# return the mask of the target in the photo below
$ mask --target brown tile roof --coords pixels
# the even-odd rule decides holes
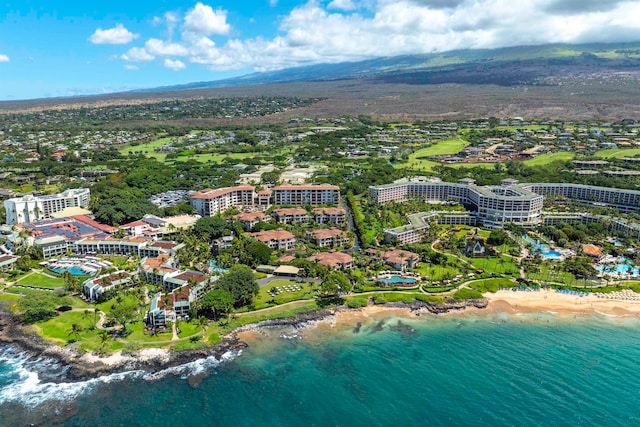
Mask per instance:
[[[202,282],[206,280],[207,280],[207,276],[202,273],[189,271],[186,271],[174,277],[174,278],[179,280],[188,281],[191,279],[195,280],[197,282]]]
[[[415,253],[407,251],[395,249],[391,249],[387,251],[381,252],[381,255],[385,262],[396,264],[404,264],[409,259],[419,260],[419,255]]]
[[[299,215],[307,215],[308,213],[306,209],[302,208],[281,208],[273,211],[273,213],[277,214],[278,216]]]
[[[602,254],[602,248],[598,246],[591,244],[585,244],[582,249],[583,249],[583,253],[590,256],[601,256]]]
[[[241,186],[223,188],[217,189],[206,189],[199,192],[195,192],[190,195],[190,198],[195,199],[212,199],[218,197],[237,191],[254,191],[256,187],[248,185],[239,185]]]
[[[248,233],[248,235],[257,239],[263,242],[268,242],[274,240],[282,240],[291,239],[295,237],[292,233],[282,229],[275,230],[269,230],[260,232]]]
[[[346,212],[344,208],[336,207],[338,208],[315,208],[313,209],[313,213],[317,215],[342,215],[346,214]]]
[[[237,219],[243,221],[249,221],[262,220],[267,218],[269,217],[265,214],[261,212],[245,212],[235,215],[236,220]]]
[[[297,258],[293,255],[289,255],[284,255],[279,258],[278,259],[279,262],[281,262],[285,263],[290,262],[296,259]]]
[[[317,239],[323,239],[332,238],[340,236],[346,237],[346,233],[344,231],[334,228],[328,229],[319,229],[311,231],[307,234],[312,236]]]
[[[319,264],[335,268],[344,264],[352,263],[354,258],[349,255],[339,252],[322,252],[313,255],[305,259]]]
[[[171,249],[179,245],[175,242],[165,241],[156,241],[150,246],[155,247],[157,247],[163,249]]]

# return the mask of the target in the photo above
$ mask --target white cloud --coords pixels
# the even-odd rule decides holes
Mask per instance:
[[[10,57],[5,54],[0,54],[0,63],[3,63],[10,62]]]
[[[165,67],[170,69],[176,71],[182,70],[186,68],[185,64],[179,60],[173,60],[166,58],[164,61],[164,65]]]
[[[584,0],[593,6],[581,10],[576,6],[581,0],[408,0],[309,0],[304,4],[293,9],[280,19],[277,34],[270,38],[230,38],[223,42],[216,43],[208,36],[229,34],[231,28],[226,20],[227,12],[199,3],[185,14],[179,40],[148,39],[143,47],[130,49],[122,58],[131,61],[149,61],[157,57],[185,57],[184,62],[171,60],[163,62],[168,68],[184,66],[187,61],[205,66],[213,70],[247,69],[268,70],[319,63],[331,63],[360,60],[369,58],[470,48],[489,48],[557,42],[569,43],[631,41],[640,39],[640,27],[629,16],[640,16],[640,1],[620,0],[608,0],[607,6],[598,6],[598,0]],[[181,15],[164,16],[167,25],[177,25]]]
[[[346,11],[350,11],[356,9],[357,5],[351,0],[333,0],[328,4],[327,8],[330,9],[334,9]]]
[[[126,61],[141,62],[146,62],[154,60],[155,56],[146,51],[144,48],[133,47],[126,52],[128,53],[123,54],[120,58]]]
[[[139,70],[139,67],[135,65],[127,64],[125,66],[124,64],[124,69],[130,71],[135,71]]]
[[[221,9],[214,11],[211,6],[198,2],[186,15],[184,19],[184,24],[185,32],[203,36],[216,35],[225,35],[230,32],[231,27],[226,21],[227,15],[227,11]]]
[[[122,24],[118,24],[113,28],[104,30],[101,28],[96,29],[94,33],[89,37],[89,41],[94,44],[127,44],[139,36],[127,30]]]
[[[277,6],[278,2],[278,0],[269,0],[269,3],[271,7],[273,7]]]
[[[145,43],[145,47],[144,49],[152,55],[165,56],[183,56],[188,54],[188,49],[178,43],[166,42],[155,38],[151,38]]]

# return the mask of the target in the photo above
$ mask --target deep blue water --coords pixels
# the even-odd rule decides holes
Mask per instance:
[[[331,328],[327,325],[303,331],[268,331],[239,356],[223,364],[200,362],[195,370],[205,369],[210,374],[196,385],[182,378],[180,372],[153,379],[138,373],[80,384],[46,385],[28,372],[29,365],[6,353],[0,359],[0,425],[23,425],[28,422],[61,423],[72,426],[95,425],[155,425],[327,426],[331,425],[416,426],[599,425],[640,425],[640,372],[636,366],[640,357],[640,320],[597,317],[559,318],[549,314],[516,316],[489,314],[478,316],[373,319],[356,331],[353,327]]]

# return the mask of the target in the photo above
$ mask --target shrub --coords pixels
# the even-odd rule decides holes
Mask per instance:
[[[454,293],[453,296],[454,299],[459,301],[463,300],[472,299],[479,299],[483,298],[482,294],[478,291],[471,289],[466,288],[462,288]]]
[[[348,308],[357,308],[366,307],[368,304],[368,298],[359,297],[355,297],[350,299],[349,299],[346,304]]]

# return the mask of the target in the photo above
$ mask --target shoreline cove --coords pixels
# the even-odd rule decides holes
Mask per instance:
[[[132,378],[154,381],[171,374],[186,379],[191,387],[197,387],[204,378],[211,374],[212,368],[233,360],[249,347],[263,345],[271,340],[274,346],[282,339],[304,339],[312,343],[321,342],[326,336],[345,331],[359,332],[367,326],[368,333],[380,331],[384,327],[411,335],[412,331],[411,322],[422,317],[459,317],[463,319],[478,316],[492,316],[493,322],[535,322],[546,317],[569,322],[594,316],[615,322],[629,318],[640,319],[640,302],[605,300],[592,297],[576,297],[548,291],[532,292],[500,291],[494,294],[487,294],[485,299],[436,306],[418,301],[410,304],[397,303],[353,309],[342,307],[335,309],[318,311],[290,318],[265,321],[240,327],[223,338],[222,342],[206,348],[172,352],[162,349],[144,349],[133,355],[123,355],[119,352],[105,357],[88,354],[78,354],[73,351],[45,341],[16,322],[12,314],[0,311],[0,357],[13,363],[25,363],[18,368],[24,371],[24,382],[6,393],[21,394],[23,398],[7,399],[6,395],[0,396],[5,401],[0,404],[17,405],[36,408],[48,400],[57,401],[63,407],[81,393],[95,385]],[[526,316],[537,313],[541,316]],[[397,319],[397,324],[390,319]]]

